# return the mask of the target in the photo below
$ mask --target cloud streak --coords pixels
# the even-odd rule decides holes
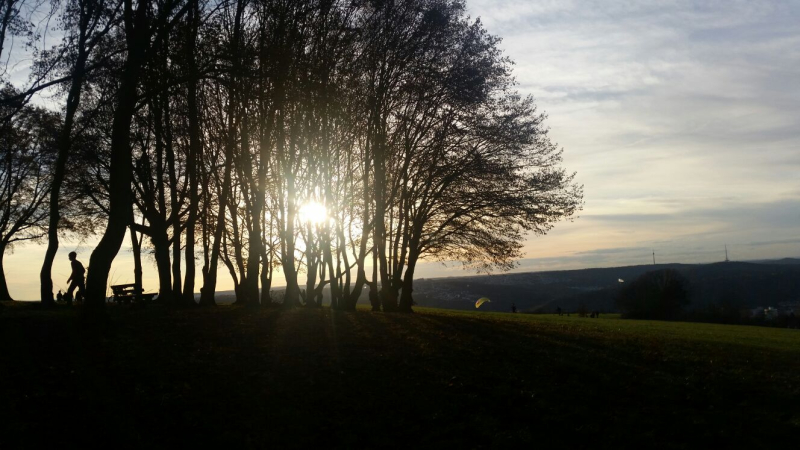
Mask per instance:
[[[664,255],[692,262],[708,261],[726,242],[739,260],[800,255],[800,244],[792,238],[800,234],[800,52],[800,3],[780,1],[591,1],[503,1],[475,0],[467,2],[473,16],[480,17],[490,32],[503,36],[506,53],[517,62],[516,73],[522,90],[535,96],[540,107],[548,112],[552,138],[565,148],[565,165],[578,173],[578,181],[585,184],[586,205],[580,220],[557,226],[550,235],[527,242],[528,255],[559,259],[559,264],[614,263],[629,263],[636,259],[635,249],[654,247]]]
[[[586,207],[577,221],[559,224],[547,235],[526,241],[527,256],[517,270],[547,270],[651,263],[654,248],[658,262],[709,262],[723,260],[726,243],[732,260],[747,260],[800,256],[800,164],[800,24],[800,1],[645,0],[635,2],[616,0],[466,0],[471,16],[480,18],[491,33],[502,36],[506,55],[516,61],[515,72],[523,92],[534,95],[541,110],[548,112],[552,139],[565,148],[565,167],[578,172],[577,181],[585,185]],[[41,266],[42,248],[22,246],[5,260],[13,296],[34,299],[38,294],[38,277],[27,268]],[[426,262],[416,271],[419,277],[467,275],[461,268]],[[129,254],[121,253],[117,274],[120,282],[132,274]],[[154,270],[146,270],[148,287],[156,286]],[[59,254],[56,270],[65,271],[65,255]],[[221,275],[219,289],[230,289],[230,280]],[[88,259],[89,247],[80,252]]]

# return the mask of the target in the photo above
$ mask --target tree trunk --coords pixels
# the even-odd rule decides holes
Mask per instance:
[[[164,123],[166,129],[165,138],[165,145],[168,177],[170,190],[170,205],[173,234],[172,243],[172,294],[174,303],[181,304],[183,301],[181,290],[181,222],[179,216],[180,208],[180,204],[178,200],[178,185],[175,164],[175,157],[172,139],[172,129],[169,105],[169,98],[165,96],[163,103],[165,120]]]
[[[4,266],[3,261],[6,248],[6,245],[0,245],[0,301],[13,301],[8,290],[6,279],[4,271]]]
[[[232,157],[231,145],[229,144],[225,154],[224,176],[223,180],[222,193],[219,200],[219,206],[216,227],[214,233],[209,264],[204,270],[204,282],[201,292],[201,305],[212,305],[216,304],[214,299],[217,280],[217,271],[223,231],[225,226],[225,217],[231,181]]]
[[[48,245],[46,250],[45,257],[40,274],[40,298],[43,305],[54,305],[52,274],[52,267],[59,246],[58,229],[60,218],[60,192],[66,173],[66,166],[72,142],[71,135],[75,116],[79,106],[87,57],[86,46],[86,27],[88,21],[81,20],[81,33],[78,45],[78,56],[73,71],[73,75],[66,103],[64,123],[60,132],[58,143],[58,152],[51,185],[49,206],[50,212],[48,227]]]
[[[141,292],[142,286],[142,278],[143,274],[141,256],[141,240],[136,236],[136,232],[132,227],[129,229],[134,260],[134,282],[137,292]]]
[[[86,308],[92,310],[104,309],[109,271],[124,239],[125,232],[130,220],[132,207],[131,190],[132,178],[130,134],[132,118],[136,108],[137,88],[149,42],[150,35],[147,16],[147,7],[141,3],[137,9],[133,26],[126,25],[126,36],[128,43],[128,54],[124,70],[120,77],[120,82],[112,126],[111,145],[111,156],[109,174],[109,219],[104,233],[96,248],[91,254],[87,280]],[[130,8],[130,0],[126,0],[126,8]]]
[[[189,183],[189,210],[186,223],[186,236],[185,257],[186,269],[183,290],[183,303],[187,305],[195,305],[194,293],[195,275],[195,257],[194,253],[195,227],[199,205],[198,180],[197,167],[201,161],[202,145],[200,138],[199,113],[197,103],[197,81],[198,77],[195,56],[195,51],[199,20],[199,0],[193,0],[192,6],[188,12],[188,19],[191,24],[192,29],[186,49],[187,53],[188,71],[187,101],[189,129],[189,153],[186,167]]]
[[[284,308],[292,308],[298,305],[300,292],[297,277],[297,270],[295,266],[295,221],[297,213],[295,175],[292,160],[284,155],[282,142],[283,132],[279,133],[278,148],[279,159],[284,161],[283,169],[286,180],[286,191],[287,201],[286,216],[283,226],[282,235],[285,250],[281,255],[282,266],[286,281],[286,287],[283,304]],[[290,142],[289,155],[295,155],[297,150],[296,146],[297,130],[297,121],[295,121],[290,132]],[[279,116],[279,130],[283,130],[284,124],[284,116],[282,112]]]
[[[269,262],[265,259],[263,263],[260,276],[261,284],[260,298],[261,306],[266,306],[271,305],[271,297],[270,293],[271,285],[271,274],[269,270]]]
[[[392,295],[391,282],[389,277],[386,250],[386,236],[385,215],[387,207],[386,202],[386,153],[385,120],[378,111],[379,105],[375,100],[375,119],[377,123],[374,138],[376,142],[372,146],[374,153],[373,157],[374,173],[375,208],[374,221],[374,232],[373,243],[377,252],[378,265],[380,280],[380,302],[384,312],[394,312],[397,308],[397,299]]]
[[[156,227],[151,224],[153,231],[153,235],[151,238],[154,248],[154,254],[156,262],[159,279],[159,292],[158,297],[160,301],[166,304],[173,303],[176,299],[173,294],[173,288],[171,280],[170,248],[169,241],[166,231],[166,227]]]
[[[318,260],[316,256],[316,251],[313,240],[314,238],[311,224],[307,224],[306,227],[307,231],[306,254],[306,269],[307,274],[306,285],[306,306],[311,307],[317,306],[313,299],[316,285],[318,264]]]
[[[219,200],[217,221],[209,264],[204,270],[204,284],[201,290],[201,305],[211,305],[215,304],[214,298],[217,280],[217,272],[222,236],[225,225],[225,212],[228,205],[231,188],[231,176],[233,160],[233,154],[236,143],[235,132],[236,134],[237,94],[235,86],[239,79],[240,53],[239,43],[240,39],[242,17],[245,4],[244,0],[238,0],[236,10],[233,40],[230,51],[233,61],[231,86],[229,86],[228,121],[228,140],[226,144],[223,183],[222,190]]]
[[[349,294],[346,303],[342,308],[348,310],[355,310],[357,302],[360,296],[366,281],[365,262],[367,253],[366,249],[370,231],[365,225],[362,230],[362,234],[359,247],[359,253],[355,256],[356,260],[356,279],[352,290]],[[362,224],[370,223],[369,209],[372,198],[370,194],[369,177],[370,167],[369,148],[365,152],[362,180],[363,209],[362,218]],[[345,240],[343,231],[340,231],[340,239],[344,244]],[[373,303],[373,311],[376,307]],[[345,247],[344,251],[346,254],[347,250]]]
[[[211,187],[210,174],[204,170],[203,175],[205,189],[203,193],[203,212],[200,217],[201,227],[201,234],[203,250],[203,265],[201,270],[203,281],[200,291],[200,295],[199,306],[215,306],[214,295],[205,295],[203,286],[210,284],[210,268],[211,254],[213,251],[212,235],[209,222],[210,210]]]
[[[283,269],[286,280],[286,289],[284,299],[284,307],[291,308],[297,305],[299,301],[299,287],[297,277],[297,272],[294,259],[295,247],[294,225],[296,214],[296,201],[293,199],[296,194],[294,185],[293,174],[288,175],[289,180],[287,190],[288,202],[286,226],[284,234],[284,239],[286,239],[286,253],[282,255]]]
[[[412,248],[409,254],[408,262],[404,276],[403,281],[398,311],[403,312],[412,312],[413,300],[412,296],[413,288],[413,280],[415,267],[419,257],[419,252],[414,247],[412,242]]]
[[[262,205],[263,203],[260,185],[260,178],[261,167],[267,163],[259,158],[258,179],[256,186],[253,186],[254,196],[251,206],[250,217],[250,226],[247,231],[249,236],[248,249],[248,257],[246,263],[246,277],[243,276],[241,289],[244,299],[245,305],[253,307],[259,306],[260,301],[258,288],[259,284],[259,275],[261,248],[261,223]],[[243,116],[241,128],[242,132],[242,150],[243,158],[250,158],[249,149],[250,142],[249,125],[246,112]],[[249,173],[252,173],[252,165],[248,162],[247,167]]]
[[[377,255],[375,251],[373,251],[373,266],[372,281],[369,285],[370,288],[369,293],[369,298],[373,313],[381,310],[381,305],[380,296],[378,288],[378,272]],[[355,310],[355,307],[352,308]]]
[[[330,290],[331,306],[334,310],[338,301],[339,295],[339,281],[336,272],[334,271],[333,258],[331,247],[331,242],[329,228],[322,243],[323,247],[323,259],[322,264],[327,266],[330,280]],[[332,202],[328,203],[332,205]]]

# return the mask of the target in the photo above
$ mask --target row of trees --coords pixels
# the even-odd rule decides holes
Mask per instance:
[[[60,233],[99,233],[100,241],[90,258],[87,282],[87,304],[98,307],[104,303],[110,267],[129,229],[136,258],[137,283],[141,283],[141,247],[151,248],[159,275],[159,298],[173,304],[194,304],[196,264],[202,266],[201,304],[214,305],[218,266],[225,267],[234,281],[238,303],[268,305],[273,274],[280,270],[287,281],[283,305],[321,306],[324,289],[329,289],[332,307],[351,311],[366,287],[374,310],[411,311],[415,268],[422,259],[457,261],[476,269],[511,268],[528,233],[542,234],[581,207],[582,189],[561,166],[561,150],[551,143],[532,99],[517,94],[509,60],[498,49],[499,40],[466,16],[464,3],[456,0],[159,0],[68,0],[52,4],[64,41],[51,49],[37,51],[28,84],[21,88],[6,81],[2,97],[2,171],[4,219],[0,223],[0,251],[16,239],[47,238],[48,248],[41,272],[41,301],[53,302],[51,271]],[[0,17],[15,17],[14,27],[3,25],[0,47],[12,34],[38,38],[19,11],[26,0],[0,0]],[[63,102],[58,112],[30,105],[37,92],[55,89]]]

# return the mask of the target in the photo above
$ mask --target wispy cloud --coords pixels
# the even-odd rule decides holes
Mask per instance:
[[[528,255],[571,259],[574,264],[626,262],[636,259],[635,249],[655,246],[662,255],[697,262],[712,258],[726,242],[739,259],[800,255],[800,244],[792,238],[800,234],[800,60],[800,2],[762,1],[580,1],[471,0],[467,3],[474,17],[480,16],[490,31],[503,37],[506,53],[517,62],[516,73],[522,89],[535,96],[540,107],[548,112],[551,136],[565,148],[565,163],[585,186],[586,206],[579,221],[558,226],[547,236],[529,241]]]

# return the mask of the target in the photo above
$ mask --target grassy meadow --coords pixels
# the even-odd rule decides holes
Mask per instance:
[[[79,307],[45,310],[31,304],[7,303],[0,308],[0,448],[35,448],[54,442],[134,448],[187,447],[276,448],[510,448],[773,448],[800,443],[800,331],[757,327],[623,320],[611,315],[598,318],[454,311],[419,308],[412,315],[301,309],[286,311],[275,309],[252,310],[231,306],[202,309],[177,310],[152,306],[141,310],[111,306],[107,323],[99,327],[83,322]]]

